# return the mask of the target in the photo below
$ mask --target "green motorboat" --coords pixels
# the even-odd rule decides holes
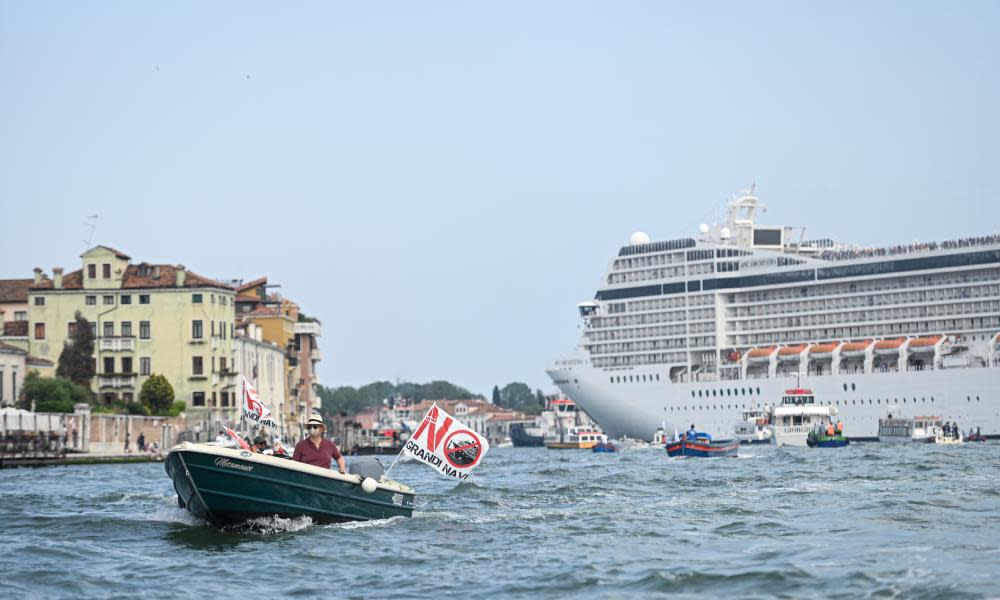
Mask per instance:
[[[236,524],[258,517],[273,516],[289,517],[308,516],[318,522],[337,522],[379,519],[397,516],[412,517],[415,493],[413,489],[377,474],[345,474],[283,458],[207,444],[184,443],[171,449],[164,465],[178,495],[178,504],[195,515],[217,526]]]

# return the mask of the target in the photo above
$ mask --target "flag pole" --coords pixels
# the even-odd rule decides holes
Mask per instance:
[[[402,447],[400,451],[394,460],[386,471],[383,475],[383,478],[388,478],[389,473],[398,461],[402,456],[405,451]],[[405,449],[405,444],[404,447]]]

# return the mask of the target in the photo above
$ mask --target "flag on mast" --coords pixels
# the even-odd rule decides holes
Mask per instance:
[[[224,430],[230,435],[242,449],[247,450],[251,450],[250,446],[246,442],[240,435],[228,427],[223,426]]]
[[[242,418],[256,424],[273,428],[279,427],[271,415],[270,409],[261,401],[257,392],[244,376],[243,379]]]
[[[443,475],[458,479],[468,479],[473,468],[479,464],[489,448],[487,440],[456,420],[434,404],[403,448],[403,453],[431,466]]]

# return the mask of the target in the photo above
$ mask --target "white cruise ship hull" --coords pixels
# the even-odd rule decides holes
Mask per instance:
[[[1000,435],[1000,367],[968,368],[862,374],[828,375],[797,378],[753,379],[731,381],[676,383],[670,382],[666,369],[604,370],[590,367],[586,358],[577,355],[570,366],[549,368],[548,374],[565,394],[571,398],[597,422],[611,438],[626,436],[650,440],[658,427],[666,424],[666,431],[684,431],[692,425],[715,436],[731,436],[733,422],[740,410],[754,405],[765,406],[778,403],[787,388],[804,387],[814,391],[817,403],[837,406],[848,437],[878,439],[878,420],[884,416],[888,407],[895,406],[894,413],[901,417],[936,415],[967,428],[980,427],[985,435]],[[646,376],[646,382],[612,383],[611,377],[623,375]]]

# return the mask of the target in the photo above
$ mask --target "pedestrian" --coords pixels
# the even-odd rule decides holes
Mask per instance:
[[[138,450],[141,452],[145,452],[146,448],[146,442],[143,431],[140,434],[137,440]]]
[[[125,440],[124,445],[124,451],[125,453],[129,453],[131,452],[130,445],[130,433],[126,432]]]

